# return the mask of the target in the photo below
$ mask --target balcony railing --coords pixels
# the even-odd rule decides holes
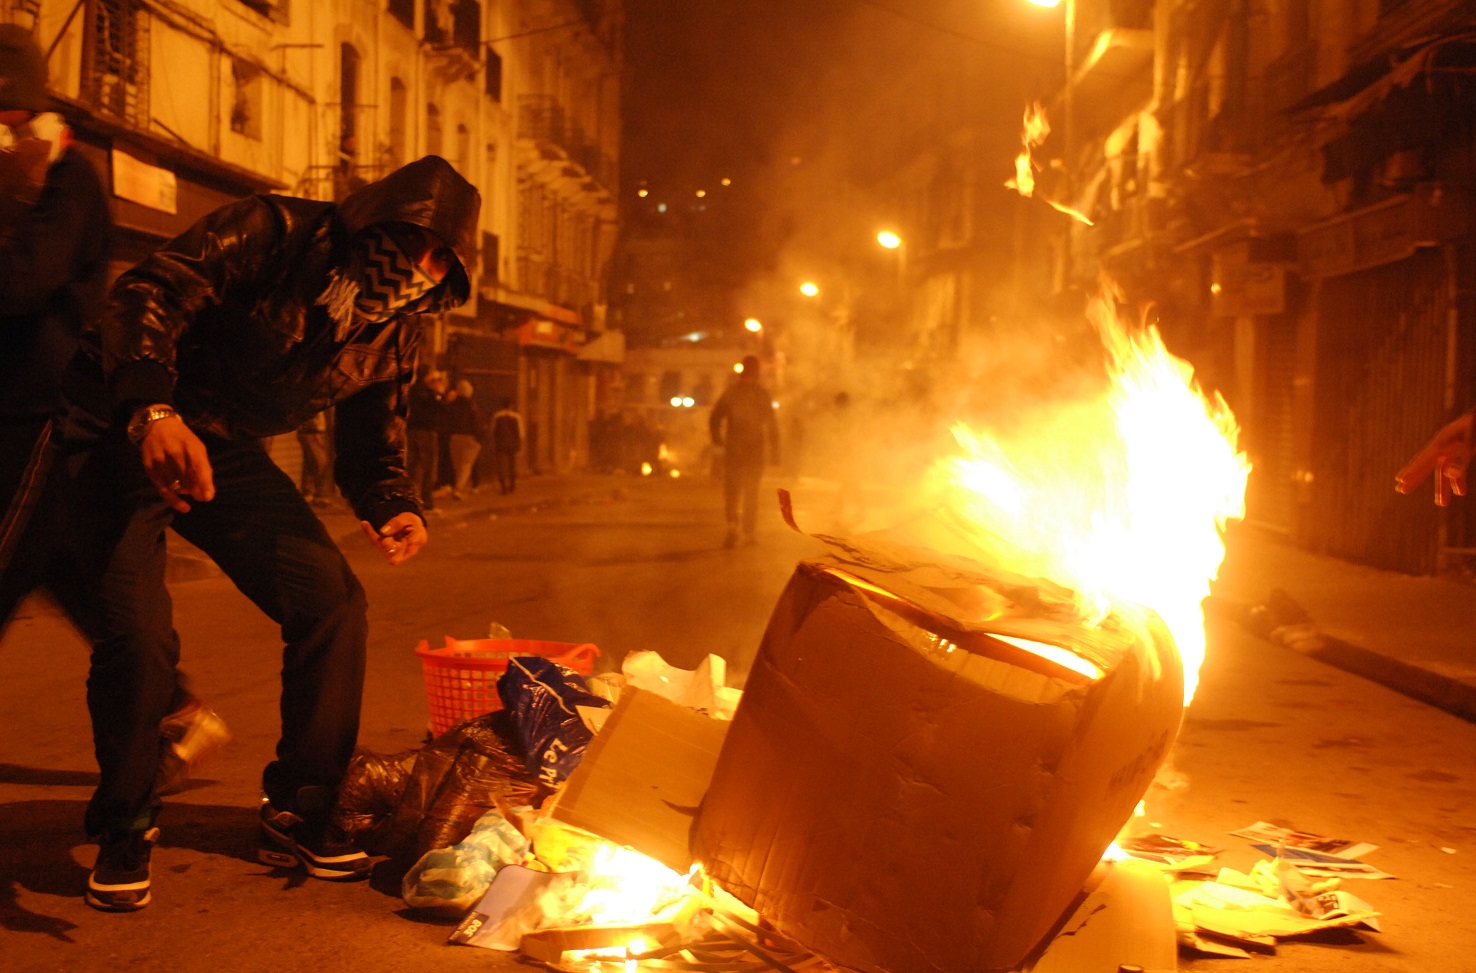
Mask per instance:
[[[563,147],[567,139],[566,127],[568,122],[563,108],[552,95],[538,94],[525,94],[519,98],[519,136],[538,142]]]
[[[480,61],[481,6],[479,0],[453,0],[449,4],[435,0],[423,0],[425,25],[424,38],[429,46],[441,48],[456,48],[470,55],[475,63]],[[449,12],[449,23],[444,23],[437,10]]]
[[[99,0],[92,6],[90,27],[85,42],[82,98],[99,111],[119,119],[136,128],[148,129],[150,119],[149,89],[150,15],[140,0]]]

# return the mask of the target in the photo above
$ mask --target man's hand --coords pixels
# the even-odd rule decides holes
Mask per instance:
[[[1459,497],[1466,495],[1466,469],[1472,457],[1473,412],[1467,412],[1441,429],[1409,462],[1396,476],[1396,490],[1408,494],[1434,472],[1434,499],[1438,506],[1448,506],[1452,494]]]
[[[179,416],[173,415],[151,423],[139,445],[141,461],[149,478],[160,494],[171,507],[181,513],[188,513],[191,507],[184,497],[207,502],[214,498],[213,473],[204,443],[193,433]]]
[[[428,542],[428,533],[422,517],[410,512],[405,512],[397,515],[377,530],[368,521],[360,521],[361,528],[369,540],[381,551],[392,566],[397,566],[415,555]]]

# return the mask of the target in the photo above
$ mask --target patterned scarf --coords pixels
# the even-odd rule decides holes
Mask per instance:
[[[372,323],[387,321],[397,313],[422,298],[439,284],[411,261],[387,231],[373,226],[362,234],[354,258],[345,272],[334,271],[327,286],[315,303],[326,306],[341,335],[347,329],[356,312],[361,320]]]

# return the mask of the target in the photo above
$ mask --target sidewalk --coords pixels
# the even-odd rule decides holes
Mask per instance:
[[[514,494],[502,495],[493,483],[459,501],[438,497],[435,508],[428,513],[428,528],[433,538],[438,528],[472,519],[504,514],[523,513],[544,507],[588,503],[620,498],[634,485],[643,481],[641,477],[585,473],[564,475],[538,475],[521,478]],[[169,557],[166,578],[171,583],[220,576],[220,570],[207,556],[171,531],[168,535]],[[339,546],[363,541],[358,519],[345,502],[339,501],[330,506],[313,508]]]
[[[1470,721],[1476,721],[1476,587],[1454,581],[1392,573],[1306,552],[1273,534],[1248,527],[1236,527],[1228,537],[1226,558],[1208,609],[1234,618],[1254,631],[1293,650],[1364,677]]]

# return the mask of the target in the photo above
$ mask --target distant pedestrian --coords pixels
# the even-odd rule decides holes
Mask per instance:
[[[517,455],[521,451],[525,433],[524,422],[521,415],[514,407],[511,397],[503,399],[501,405],[491,418],[491,436],[493,447],[495,468],[502,494],[512,494],[516,488]]]
[[[331,503],[335,494],[332,473],[329,412],[322,412],[310,418],[299,427],[296,434],[301,450],[302,461],[298,487],[306,500],[316,505],[325,505]]]
[[[473,385],[463,378],[447,395],[445,409],[445,425],[453,474],[451,496],[457,500],[462,500],[471,492],[473,472],[477,458],[482,448],[481,440],[484,423],[476,408]]]
[[[1434,480],[1434,502],[1440,506],[1448,506],[1451,496],[1464,497],[1467,491],[1467,468],[1476,450],[1476,410],[1470,410],[1441,428],[1396,476],[1396,490],[1407,495],[1433,474]]]
[[[440,439],[445,420],[444,412],[447,381],[445,373],[427,367],[422,372],[420,380],[411,387],[408,397],[407,432],[407,470],[410,481],[419,493],[422,509],[433,510],[441,445]]]
[[[758,488],[766,462],[778,462],[778,426],[770,393],[760,383],[760,362],[756,356],[749,355],[742,360],[740,376],[722,395],[714,406],[709,421],[710,436],[716,451],[721,449],[724,472],[724,500],[727,529],[724,544],[730,548],[738,542],[740,529],[746,542],[753,543],[756,537]]]

